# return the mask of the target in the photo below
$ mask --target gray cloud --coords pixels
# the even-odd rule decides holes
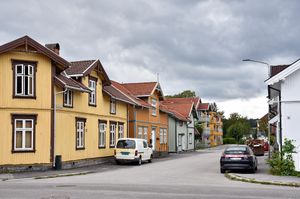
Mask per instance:
[[[111,78],[121,82],[150,81],[156,80],[156,73],[160,73],[160,80],[166,94],[172,94],[187,89],[195,90],[202,97],[209,99],[224,100],[228,99],[257,97],[265,94],[266,90],[263,82],[267,74],[263,65],[241,62],[244,57],[266,61],[272,64],[283,64],[292,62],[299,57],[300,46],[297,41],[300,30],[298,24],[300,3],[295,0],[288,1],[272,0],[262,2],[258,0],[233,1],[158,1],[141,1],[135,0],[121,1],[85,1],[81,0],[67,1],[39,1],[29,0],[27,1],[9,1],[1,2],[0,25],[0,40],[2,44],[27,34],[41,43],[60,42],[62,49],[62,56],[69,60],[93,59],[99,58]],[[274,63],[279,59],[284,63]]]

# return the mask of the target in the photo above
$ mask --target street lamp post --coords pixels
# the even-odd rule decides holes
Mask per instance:
[[[269,63],[257,60],[249,59],[244,59],[241,61],[249,62],[253,62],[263,64],[268,66],[268,77],[272,76],[271,75],[271,67]],[[271,156],[270,147],[270,136],[271,138],[270,134],[271,134],[270,130],[270,126],[269,122],[270,118],[270,114],[268,112],[268,139],[269,145],[268,156],[269,160]]]

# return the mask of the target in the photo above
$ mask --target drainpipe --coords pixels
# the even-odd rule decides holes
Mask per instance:
[[[175,152],[178,153],[178,149],[177,136],[178,136],[177,133],[177,121],[175,118]]]
[[[54,108],[53,106],[54,110],[54,119],[53,124],[54,122],[53,138],[53,167],[55,167],[55,162],[56,164],[55,160],[56,152],[55,153],[56,149],[55,151],[56,147],[56,108],[57,110],[56,105],[56,97],[57,95],[65,93],[68,90],[66,89],[63,91],[62,91],[55,93],[54,98]]]
[[[136,114],[135,105],[134,107],[134,122],[133,120],[134,126],[134,133],[133,131],[134,135],[134,138],[137,138],[136,133]]]

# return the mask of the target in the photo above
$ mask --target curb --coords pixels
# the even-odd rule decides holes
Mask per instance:
[[[84,175],[88,174],[95,173],[94,171],[88,171],[84,172],[80,172],[72,173],[58,174],[46,176],[42,176],[34,177],[32,178],[37,180],[40,179],[46,179],[53,178],[64,177],[73,176]]]
[[[258,179],[242,177],[234,174],[229,173],[225,173],[224,176],[229,179],[235,181],[239,181],[243,182],[252,183],[268,185],[286,186],[293,187],[300,187],[300,183],[292,182],[286,182],[270,181],[256,180]]]

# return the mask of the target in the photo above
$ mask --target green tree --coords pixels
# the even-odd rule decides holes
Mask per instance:
[[[224,133],[225,137],[231,137],[235,139],[238,143],[241,142],[243,137],[248,135],[251,134],[251,126],[247,118],[248,117],[243,117],[237,113],[231,113],[229,119],[225,119],[223,122]]]
[[[174,95],[168,95],[165,97],[170,98],[183,98],[192,97],[196,97],[196,95],[195,91],[187,90],[186,90],[182,92]]]

